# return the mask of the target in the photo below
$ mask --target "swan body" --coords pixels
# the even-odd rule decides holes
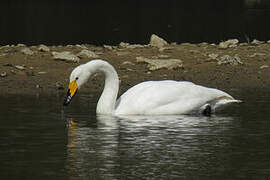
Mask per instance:
[[[122,115],[158,115],[181,114],[187,114],[195,112],[202,112],[206,109],[213,111],[218,107],[225,104],[232,103],[241,101],[235,99],[227,93],[217,89],[204,87],[204,86],[197,85],[191,82],[183,81],[164,80],[162,81],[148,81],[140,83],[129,89],[116,101],[119,88],[119,81],[118,76],[114,68],[108,62],[101,60],[92,60],[85,64],[76,67],[72,72],[70,76],[70,81],[68,95],[64,104],[65,105],[69,104],[72,98],[80,87],[87,82],[87,81],[92,74],[98,72],[103,72],[105,75],[105,85],[101,96],[98,102],[96,112],[99,114]]]

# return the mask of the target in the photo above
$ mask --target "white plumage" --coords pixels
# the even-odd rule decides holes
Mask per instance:
[[[125,115],[158,115],[181,114],[187,114],[197,112],[203,112],[207,106],[211,107],[211,111],[213,112],[217,106],[218,106],[234,102],[240,102],[239,100],[235,100],[232,96],[222,91],[217,89],[204,87],[190,82],[184,81],[162,80],[164,81],[148,81],[140,83],[129,89],[116,101],[119,88],[119,83],[118,76],[114,68],[108,63],[102,60],[93,60],[85,64],[81,65],[74,69],[70,76],[70,83],[76,81],[79,89],[84,84],[93,73],[98,72],[103,72],[105,75],[105,86],[101,96],[98,102],[96,110],[98,114]]]

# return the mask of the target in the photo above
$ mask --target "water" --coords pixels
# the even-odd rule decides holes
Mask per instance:
[[[0,179],[46,179],[50,178],[59,179],[267,179],[270,175],[270,146],[269,142],[270,128],[269,119],[270,97],[267,91],[252,91],[238,94],[245,103],[228,107],[227,109],[211,117],[195,116],[167,116],[145,117],[139,116],[123,117],[95,116],[95,101],[87,95],[79,94],[68,108],[62,109],[61,105],[63,101],[62,95],[21,96],[17,95],[1,96],[0,107],[0,117],[1,121],[0,132]]]
[[[56,45],[83,43],[100,45],[107,44],[119,44],[121,41],[133,43],[148,44],[151,34],[155,33],[170,42],[191,42],[195,43],[206,42],[215,43],[232,38],[237,38],[242,42],[252,41],[253,39],[266,40],[270,40],[270,27],[269,23],[270,15],[270,5],[269,0],[186,0],[182,1],[172,0],[163,1],[153,0],[143,1],[145,0],[127,1],[116,0],[110,1],[99,0],[85,1],[63,0],[54,1],[18,0],[6,1],[0,1],[0,45],[23,43],[31,45],[41,44]]]

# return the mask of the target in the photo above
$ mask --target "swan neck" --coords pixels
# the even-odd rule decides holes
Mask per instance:
[[[96,112],[99,114],[113,114],[115,110],[115,106],[118,93],[119,89],[119,79],[117,73],[113,67],[113,66],[106,62],[102,61],[97,61],[96,66],[96,72],[100,72],[104,73],[105,77],[105,83],[103,91],[99,99],[97,106]]]

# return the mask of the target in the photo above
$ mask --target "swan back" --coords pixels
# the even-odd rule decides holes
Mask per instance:
[[[116,110],[116,114],[185,114],[190,113],[193,111],[199,111],[201,107],[210,102],[216,100],[221,97],[225,97],[228,99],[233,99],[230,95],[222,91],[197,85],[190,82],[180,81],[164,80],[166,81],[149,81],[141,83],[133,87],[126,92],[121,96],[117,102]]]

